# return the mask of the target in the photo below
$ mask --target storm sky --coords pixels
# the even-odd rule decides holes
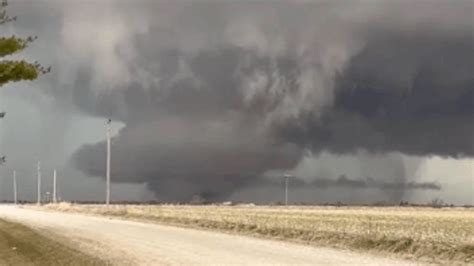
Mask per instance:
[[[274,202],[282,200],[282,175],[293,174],[291,201],[322,202],[342,201],[358,203],[414,201],[423,203],[437,197],[454,204],[473,204],[474,105],[474,1],[257,1],[17,1],[9,1],[8,14],[18,16],[18,21],[2,26],[2,34],[39,37],[28,49],[13,58],[26,58],[52,67],[52,72],[35,81],[6,85],[0,89],[0,106],[8,115],[0,124],[1,152],[7,156],[8,163],[1,167],[0,199],[11,198],[11,172],[16,168],[20,182],[20,197],[35,199],[35,162],[41,159],[45,178],[44,192],[51,188],[48,182],[52,169],[57,168],[60,174],[60,195],[67,200],[102,200],[104,196],[105,148],[105,120],[113,119],[112,164],[113,200],[139,200],[188,201],[196,196],[214,201],[235,200]]]

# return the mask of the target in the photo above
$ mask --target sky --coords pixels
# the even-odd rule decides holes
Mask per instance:
[[[12,171],[17,170],[20,199],[36,199],[36,162],[41,159],[44,193],[51,190],[52,169],[58,169],[60,197],[66,200],[103,200],[105,195],[105,120],[113,119],[112,162],[113,200],[133,200],[188,201],[196,197],[212,201],[231,200],[267,203],[283,201],[283,175],[290,174],[290,202],[334,202],[363,203],[407,201],[425,203],[437,198],[453,204],[474,204],[474,23],[473,19],[474,1],[292,1],[130,1],[10,0],[6,11],[18,20],[2,26],[2,35],[39,36],[25,51],[12,57],[37,61],[53,70],[35,81],[8,84],[0,89],[0,108],[8,113],[0,123],[0,151],[7,156],[7,164],[0,167],[0,199],[12,199]]]

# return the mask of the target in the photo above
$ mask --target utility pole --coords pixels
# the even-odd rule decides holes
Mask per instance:
[[[38,161],[37,166],[37,205],[40,205],[41,203],[41,165],[40,161]]]
[[[16,174],[16,170],[14,170],[13,173],[13,181],[14,197],[14,204],[17,205],[18,198],[17,197],[17,183]]]
[[[53,176],[53,203],[57,203],[57,173],[56,169],[54,169]]]
[[[0,156],[0,165],[4,164],[6,161],[6,156],[2,156],[1,158]],[[0,119],[4,118],[6,116],[6,112],[0,112]]]
[[[288,206],[288,187],[289,179],[291,176],[287,174],[284,176],[285,182],[285,206]]]
[[[108,206],[110,203],[110,172],[111,152],[111,119],[108,119],[108,120],[106,124],[106,131],[107,145],[107,149],[106,168],[106,205]]]

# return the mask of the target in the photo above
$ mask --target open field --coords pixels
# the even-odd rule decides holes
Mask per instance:
[[[108,208],[100,205],[83,205],[63,203],[55,205],[45,205],[42,209],[103,215],[145,220],[169,224],[225,231],[257,236],[267,237],[333,247],[339,247],[387,254],[434,262],[445,262],[474,263],[474,209],[450,208],[436,209],[432,208],[364,207],[286,207],[244,206],[183,206],[165,205],[151,206],[129,205],[113,205]]]
[[[333,248],[307,245],[285,241],[278,241],[241,235],[189,228],[183,228],[155,223],[128,220],[117,217],[39,210],[17,207],[10,205],[0,205],[0,218],[21,223],[46,233],[52,233],[73,241],[79,249],[101,258],[113,265],[225,265],[362,265],[366,266],[391,265],[419,265],[412,261],[373,254]]]
[[[88,256],[80,252],[48,238],[25,226],[0,219],[0,265],[106,265],[103,261]]]

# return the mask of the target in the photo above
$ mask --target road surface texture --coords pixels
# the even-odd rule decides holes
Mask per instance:
[[[180,228],[156,224],[75,214],[37,211],[9,205],[0,205],[0,218],[25,224],[57,239],[69,239],[71,243],[85,252],[93,254],[111,262],[115,265],[349,265],[410,265],[411,262],[328,248],[316,247],[214,232]]]

